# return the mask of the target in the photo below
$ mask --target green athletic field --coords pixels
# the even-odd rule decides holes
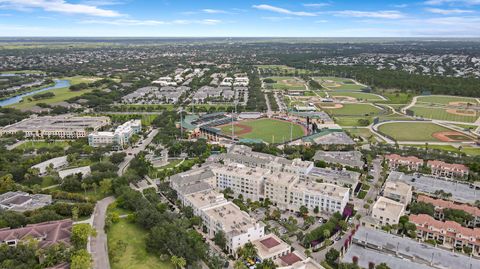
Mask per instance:
[[[447,105],[451,102],[465,102],[474,104],[478,104],[478,103],[475,98],[464,97],[454,96],[437,96],[434,95],[430,96],[422,96],[418,97],[417,102],[427,103],[431,103]]]
[[[294,90],[306,90],[304,83],[300,78],[292,77],[268,77],[268,79],[271,79],[276,81],[276,83],[267,84],[266,83],[267,87],[272,87],[273,89]]]
[[[316,77],[313,79],[322,85],[322,86],[331,90],[347,90],[358,91],[364,88],[364,86],[356,84],[352,79],[336,77]]]
[[[468,122],[475,122],[478,118],[480,116],[479,113],[472,114],[472,116],[463,115],[459,115],[447,112],[448,107],[430,107],[426,105],[416,105],[410,108],[414,113],[415,116],[431,119],[445,120],[449,121]],[[470,110],[473,112],[475,110]],[[449,107],[453,109],[455,108]]]
[[[391,137],[397,141],[415,141],[438,142],[443,142],[431,136],[435,133],[440,132],[447,132],[452,130],[433,123],[427,122],[394,122],[384,124],[379,127],[379,131]]]
[[[322,107],[321,109],[326,111],[330,114],[335,116],[338,115],[353,116],[357,116],[374,115],[379,114],[382,110],[372,105],[368,104],[343,104],[343,108],[333,108],[329,109],[328,107]]]
[[[255,139],[259,139],[264,141],[268,143],[281,143],[290,140],[290,134],[292,129],[292,135],[293,139],[295,139],[303,136],[304,132],[303,127],[297,124],[292,123],[284,121],[272,119],[259,119],[257,120],[241,121],[236,124],[238,124],[250,127],[252,128],[251,132],[243,134],[235,135],[235,136],[243,138]],[[222,133],[226,134],[230,136],[232,134],[232,130],[231,125],[226,125],[221,128]],[[245,129],[238,126],[234,125],[235,132],[240,132]]]
[[[331,96],[346,96],[355,98],[358,100],[373,101],[371,102],[380,101],[385,101],[377,95],[369,93],[357,92],[332,92],[328,94]]]

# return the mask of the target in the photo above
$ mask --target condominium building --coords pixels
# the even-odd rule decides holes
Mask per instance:
[[[425,214],[420,214],[418,215],[410,215],[409,220],[417,226],[417,236],[425,240],[436,240],[436,242],[448,248],[460,248],[467,247],[471,249],[474,255],[480,255],[480,228],[476,228],[472,229],[461,226],[459,223],[452,221],[446,221],[444,222],[437,220],[430,216]]]
[[[106,117],[80,117],[69,115],[61,115],[59,116],[53,116],[31,117],[10,125],[4,127],[0,129],[0,136],[10,134],[15,134],[20,132],[24,133],[25,137],[40,138],[57,137],[67,139],[73,139],[85,137],[91,132],[95,132],[101,128],[110,124],[110,118]]]
[[[290,253],[292,248],[286,243],[275,235],[272,233],[252,242],[255,246],[257,250],[257,254],[258,258],[262,261],[266,260],[270,260],[274,261],[281,257]]]
[[[408,156],[404,157],[400,155],[396,154],[390,154],[385,156],[385,160],[386,160],[389,166],[390,170],[397,170],[401,167],[405,167],[410,171],[418,171],[421,166],[423,166],[424,161],[421,159],[414,156]]]
[[[444,220],[444,209],[449,209],[460,210],[465,212],[473,216],[472,220],[465,223],[468,227],[476,227],[480,226],[480,208],[468,204],[462,203],[458,203],[451,201],[441,199],[437,199],[424,195],[420,195],[416,198],[418,202],[422,202],[430,204],[434,206],[435,211],[434,215],[435,219]]]
[[[265,176],[265,188],[264,192],[265,194],[265,198],[267,198],[276,206],[284,210],[289,208],[289,193],[295,183],[299,182],[299,176],[294,174],[285,173],[277,172],[271,172]]]
[[[221,167],[214,170],[216,177],[216,187],[222,190],[229,188],[232,190],[235,195],[242,195],[244,199],[250,199],[257,201],[264,198],[264,185],[265,175],[270,171],[262,168],[250,168],[240,164],[230,164],[230,165]]]
[[[349,200],[349,194],[350,190],[347,188],[337,186],[332,184],[324,183],[319,183],[301,180],[292,186],[292,187],[289,191],[288,202],[289,200],[288,209],[294,211],[299,211],[300,207],[304,206],[308,208],[311,213],[316,207],[318,207],[320,211],[332,213],[338,212],[342,214],[345,207]]]
[[[350,188],[352,196],[354,191],[357,187],[361,174],[357,172],[353,171],[332,169],[328,168],[324,168],[314,167],[305,175],[305,179],[307,180],[326,183],[332,184],[346,188]]]
[[[113,145],[122,148],[127,144],[128,144],[130,139],[133,134],[138,134],[141,130],[141,120],[130,120],[121,125],[116,128],[114,132],[95,132],[88,135],[88,141],[90,146],[97,147],[102,146]]]
[[[405,211],[405,205],[396,201],[383,197],[379,197],[373,206],[371,216],[377,221],[380,226],[391,225],[395,225],[399,223],[400,217],[404,215]]]
[[[72,244],[70,240],[73,221],[68,219],[55,221],[45,222],[34,224],[30,224],[20,228],[13,229],[5,228],[0,230],[0,245],[5,244],[12,247],[17,246],[21,242],[27,242],[33,240],[37,241],[40,248],[47,248],[56,244],[63,244],[68,247]]]
[[[431,173],[436,176],[444,177],[449,178],[462,178],[468,176],[469,171],[468,167],[462,164],[452,164],[441,161],[435,160],[429,160],[427,163],[427,167],[431,169]]]
[[[412,190],[412,186],[403,182],[399,181],[389,181],[385,183],[385,186],[383,190],[383,196],[390,199],[394,200],[403,204],[406,206],[411,202],[413,193]]]

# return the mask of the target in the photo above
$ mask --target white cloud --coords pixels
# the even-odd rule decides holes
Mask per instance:
[[[265,16],[260,18],[262,18],[262,19],[271,21],[276,22],[288,20],[291,20],[295,18],[288,16],[281,17],[279,16]]]
[[[229,13],[228,11],[215,9],[202,9],[201,11],[205,13],[212,14],[225,14]]]
[[[428,0],[424,2],[424,4],[429,5],[436,5],[453,4],[472,5],[480,5],[480,0]]]
[[[1,3],[4,9],[14,9],[23,11],[38,8],[51,12],[55,12],[69,14],[79,14],[92,16],[107,17],[118,17],[122,15],[116,11],[106,9],[98,8],[97,6],[84,4],[75,4],[69,3],[63,0],[0,0],[0,5]]]
[[[282,14],[298,16],[316,16],[316,13],[297,11],[293,11],[286,9],[269,5],[263,4],[259,5],[253,5],[252,7],[256,9],[269,11],[278,13]]]
[[[305,3],[307,4],[303,4],[303,6],[308,7],[315,8],[319,8],[329,6],[332,4],[328,3]]]
[[[426,8],[425,10],[432,13],[445,15],[458,14],[472,13],[474,12],[473,10],[455,9],[448,9],[430,8]]]
[[[211,25],[215,25],[221,23],[221,21],[213,19],[193,20],[175,20],[171,21],[153,20],[146,20],[124,19],[118,19],[114,20],[88,20],[80,21],[80,23],[85,24],[102,24],[122,26],[147,26],[170,25],[183,25],[194,24]]]
[[[339,16],[356,17],[374,18],[389,19],[399,19],[404,17],[404,16],[401,12],[392,10],[380,11],[363,11],[349,10],[346,10],[342,11],[337,11],[332,13]]]

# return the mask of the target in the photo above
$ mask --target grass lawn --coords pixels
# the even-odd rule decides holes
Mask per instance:
[[[122,105],[116,105],[115,108],[122,112],[124,111],[128,112],[129,111],[144,111],[148,112],[153,111],[151,112],[158,111],[165,111],[163,110],[171,111],[175,108],[173,104],[143,104],[139,105],[135,104],[124,104]]]
[[[48,187],[59,183],[55,181],[52,176],[45,176],[43,177],[42,178],[42,182],[40,186],[42,188]]]
[[[356,126],[360,127],[361,126],[358,121],[358,120],[363,119],[368,119],[371,123],[373,119],[372,117],[368,117],[362,116],[364,117],[354,116],[336,116],[332,119],[334,119],[335,123],[341,126]]]
[[[476,114],[471,116],[453,114],[446,111],[446,108],[442,107],[430,107],[422,105],[420,106],[416,105],[410,108],[414,113],[415,116],[420,117],[431,119],[446,120],[450,121],[469,122],[475,122],[480,115]]]
[[[468,102],[474,104],[478,104],[478,103],[475,98],[464,97],[454,96],[443,96],[434,95],[430,96],[422,96],[418,97],[417,102],[429,103],[442,104],[447,105],[451,102]]]
[[[121,240],[127,244],[126,250],[119,258],[118,262],[110,263],[112,269],[172,269],[175,267],[168,262],[162,262],[158,256],[148,253],[147,254],[145,239],[146,241],[147,232],[124,219],[123,219],[111,227],[107,233],[109,247],[119,240]]]
[[[362,85],[360,85],[356,84],[354,80],[348,78],[332,77],[316,77],[313,79],[322,85],[322,86],[331,90],[350,90],[357,91],[366,88]]]
[[[379,127],[379,131],[393,138],[398,141],[439,141],[431,135],[438,132],[448,131],[452,131],[452,130],[433,123],[425,122],[396,122],[392,123],[388,123],[384,124]]]
[[[372,105],[368,104],[343,104],[343,106],[344,107],[335,109],[324,107],[321,109],[326,111],[330,114],[335,116],[338,115],[352,116],[356,116],[375,115],[380,113],[381,111],[380,109]]]
[[[160,115],[159,113],[158,115],[152,114],[134,114],[134,112],[131,113],[133,114],[100,114],[102,115],[107,116],[111,118],[112,123],[123,123],[131,119],[141,119],[142,125],[149,126],[150,126],[152,122],[156,117]],[[95,114],[98,115],[100,115],[99,114]]]
[[[270,86],[275,89],[292,90],[305,90],[304,82],[300,79],[295,77],[268,77],[268,79],[271,79],[276,81],[276,83],[266,84],[266,85]]]
[[[332,93],[328,93],[332,96],[346,96],[356,98],[357,100],[374,101],[384,101],[383,99],[378,96],[374,94],[369,93],[357,92],[330,92]]]
[[[70,145],[68,141],[56,141],[52,142],[40,141],[28,141],[18,146],[17,149],[23,150],[27,150],[43,148],[48,148],[59,147],[66,148]]]
[[[365,128],[360,127],[358,128],[345,128],[344,130],[349,134],[353,136],[359,136],[367,140],[371,137],[373,137],[375,136],[369,129],[365,127]]]
[[[449,145],[428,145],[429,150],[430,149],[435,149],[452,152],[455,153],[464,153],[468,155],[475,156],[480,155],[480,147],[462,147],[462,149]],[[423,145],[401,145],[403,146],[407,146],[419,148],[423,148],[423,149],[427,146]]]
[[[304,132],[302,126],[288,122],[279,120],[269,119],[257,119],[259,120],[242,121],[237,124],[239,124],[251,127],[252,131],[249,133],[238,135],[242,138],[260,139],[268,143],[277,142],[284,142],[290,140],[290,130],[292,126],[292,135],[293,139],[299,138],[304,135]],[[230,125],[226,125],[221,128],[223,133],[231,135],[229,134],[233,133]],[[235,131],[239,131],[242,129],[234,125]]]
[[[398,104],[406,104],[410,103],[413,98],[413,95],[408,93],[397,93],[386,90],[387,91],[381,91],[375,92],[387,98],[389,100],[387,101],[383,101],[383,103]]]

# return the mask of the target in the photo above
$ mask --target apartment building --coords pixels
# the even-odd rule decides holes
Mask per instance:
[[[404,157],[400,155],[396,154],[390,154],[385,156],[385,160],[386,160],[391,171],[392,170],[397,170],[401,167],[405,167],[410,171],[418,171],[421,166],[423,166],[424,161],[421,159],[414,156],[408,156]]]
[[[413,193],[412,188],[410,185],[403,182],[397,181],[389,181],[385,183],[385,186],[383,190],[383,196],[390,199],[394,200],[403,204],[406,206],[411,202]]]
[[[480,226],[480,208],[463,203],[458,203],[451,201],[441,199],[437,199],[424,195],[420,195],[417,197],[417,201],[427,203],[433,205],[435,210],[434,218],[440,220],[444,220],[444,216],[443,209],[451,209],[460,210],[465,212],[473,216],[473,220],[465,224],[469,227],[476,227]]]
[[[395,225],[399,223],[399,218],[405,214],[405,205],[396,201],[383,197],[379,197],[375,203],[372,208],[371,217],[376,220],[379,226],[391,225]]]
[[[289,208],[289,194],[295,183],[299,182],[299,176],[294,174],[285,173],[279,172],[271,172],[265,176],[265,188],[264,192],[265,194],[265,198],[268,198],[273,204],[281,209],[285,210]]]
[[[67,246],[67,247],[71,245],[70,239],[73,221],[68,219],[62,220],[33,224],[30,224],[20,228],[12,229],[5,228],[0,230],[0,245],[5,244],[12,247],[17,246],[21,242],[32,240],[37,241],[40,248],[47,248],[55,244],[59,244],[61,243]]]
[[[216,176],[216,187],[221,190],[229,188],[232,190],[235,195],[242,195],[244,199],[250,199],[257,201],[264,198],[264,185],[265,175],[269,173],[269,170],[260,168],[249,168],[242,164],[233,164],[232,164],[215,169],[214,173]]]
[[[313,167],[305,176],[306,180],[314,181],[332,184],[343,187],[350,188],[350,193],[353,197],[353,192],[357,187],[361,174],[355,171],[341,170],[326,168]]]
[[[462,164],[452,164],[441,161],[435,160],[429,160],[427,163],[427,167],[431,169],[431,174],[437,176],[449,178],[460,178],[467,177],[469,172],[469,171],[468,167]]]
[[[0,136],[14,134],[22,132],[25,137],[36,138],[41,138],[56,137],[66,139],[75,139],[85,137],[91,132],[95,132],[101,128],[110,124],[110,118],[106,117],[78,117],[70,115],[61,115],[57,116],[53,116],[31,117],[10,125],[8,125],[0,129]]]
[[[349,189],[344,187],[340,187],[332,184],[307,181],[301,180],[292,186],[292,187],[289,191],[288,202],[289,200],[288,209],[292,211],[299,211],[300,207],[303,206],[307,207],[311,213],[317,206],[320,211],[331,213],[339,212],[341,215],[345,207],[349,200]]]
[[[473,254],[478,256],[480,253],[480,228],[474,228],[474,229],[463,227],[459,223],[452,221],[446,221],[444,222],[437,220],[430,216],[425,214],[421,214],[417,215],[410,215],[409,220],[417,226],[417,237],[427,240],[433,240],[445,247],[453,249],[454,248],[460,248],[467,247],[471,249]]]
[[[103,146],[112,145],[122,148],[129,143],[129,141],[133,134],[137,134],[137,133],[141,132],[141,120],[130,120],[121,125],[116,128],[114,132],[94,132],[88,135],[88,141],[90,146],[97,147]]]
[[[271,233],[259,239],[251,242],[255,246],[257,250],[257,254],[258,258],[262,261],[266,260],[270,260],[274,261],[281,257],[286,255],[291,252],[291,246],[286,243],[275,235],[276,234]]]

